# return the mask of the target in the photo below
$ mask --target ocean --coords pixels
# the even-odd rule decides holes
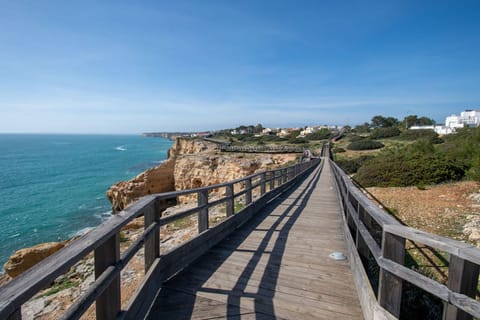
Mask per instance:
[[[0,134],[0,273],[3,269],[3,265],[12,253],[20,248],[32,246],[39,243],[64,240],[84,232],[98,225],[111,215],[111,205],[105,194],[107,189],[116,182],[134,177],[141,172],[160,163],[167,158],[167,151],[172,145],[171,141],[159,138],[147,138],[137,135],[44,135],[22,134]]]

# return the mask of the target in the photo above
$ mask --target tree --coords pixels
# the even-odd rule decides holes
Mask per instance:
[[[398,119],[397,119],[393,117],[384,117],[380,115],[376,115],[378,116],[374,116],[371,120],[371,126],[375,128],[385,128],[392,127],[396,126],[399,122]]]
[[[407,129],[413,126],[420,126],[433,125],[436,123],[433,119],[423,116],[419,118],[417,115],[409,115],[405,117],[401,123],[403,127]]]
[[[254,133],[257,134],[262,132],[264,128],[263,128],[262,124],[257,124],[254,128]]]
[[[358,133],[368,133],[370,131],[370,127],[369,123],[365,122],[364,124],[355,126],[356,127],[352,130],[355,132]]]

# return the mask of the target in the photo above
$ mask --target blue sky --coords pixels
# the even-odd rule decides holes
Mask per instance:
[[[379,114],[401,118],[408,114],[426,115],[441,123],[447,115],[471,108],[480,109],[480,0],[431,1],[347,1],[281,1],[20,1],[0,1],[0,132],[111,133],[137,133],[147,131],[184,131],[217,129],[257,123],[277,127],[323,124],[360,124]]]

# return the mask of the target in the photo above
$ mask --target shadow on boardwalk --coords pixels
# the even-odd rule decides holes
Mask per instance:
[[[169,281],[165,283],[150,311],[148,319],[203,319],[218,318],[236,319],[243,318],[261,319],[280,318],[276,315],[273,301],[288,237],[292,227],[306,206],[320,177],[322,168],[317,168],[314,172],[275,199],[256,216]],[[254,233],[255,241],[245,241]],[[285,199],[289,200],[282,204]],[[268,226],[263,228],[264,223]]]

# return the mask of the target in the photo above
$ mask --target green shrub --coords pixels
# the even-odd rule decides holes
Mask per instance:
[[[351,135],[353,136],[350,136],[350,142],[354,142],[362,140],[365,140],[366,138],[362,136],[355,135]]]
[[[462,165],[447,157],[442,153],[436,152],[432,144],[427,141],[423,140],[406,147],[395,149],[382,153],[378,156],[367,162],[358,169],[355,179],[361,184],[366,187],[374,186],[389,187],[397,187],[434,184],[446,181],[457,180],[461,179],[465,174],[465,167]]]
[[[368,150],[379,149],[385,146],[380,142],[366,139],[367,140],[362,140],[351,142],[347,147],[347,149],[352,150]]]
[[[356,173],[359,168],[368,160],[369,160],[373,158],[373,156],[368,155],[364,155],[356,158],[341,159],[337,159],[336,162],[347,174],[351,174]]]
[[[332,152],[335,153],[343,153],[347,151],[343,148],[339,147],[336,147],[332,149]]]
[[[306,139],[309,140],[323,140],[331,138],[332,136],[331,132],[327,129],[325,128],[323,128],[311,134],[306,135]]]
[[[411,129],[405,131],[401,133],[400,137],[405,140],[413,140],[426,139],[433,142],[434,139],[439,139],[439,137],[437,133],[430,129],[426,129],[412,130]]]
[[[401,132],[400,131],[397,127],[387,127],[385,128],[377,128],[372,131],[370,137],[373,139],[378,139],[392,137],[399,136]]]

